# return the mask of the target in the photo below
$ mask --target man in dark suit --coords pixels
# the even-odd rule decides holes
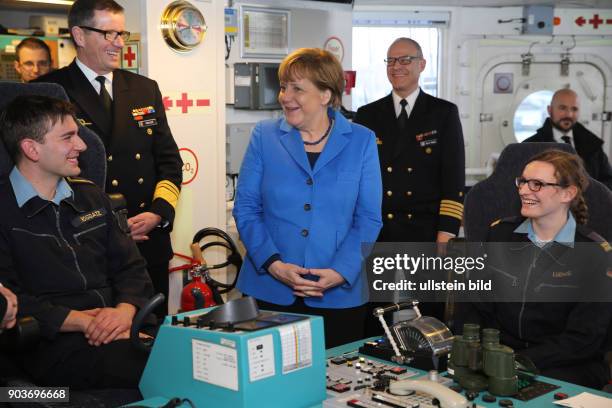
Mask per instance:
[[[355,122],[372,129],[377,137],[383,185],[383,200],[382,209],[383,227],[378,238],[378,242],[446,242],[458,233],[463,213],[463,191],[465,183],[465,159],[462,129],[456,105],[424,93],[418,86],[419,77],[426,64],[420,45],[414,40],[407,38],[398,38],[390,46],[387,53],[387,75],[393,89],[390,95],[362,107],[357,111]],[[440,306],[430,312],[441,318]]]
[[[587,171],[591,177],[605,184],[608,188],[612,189],[612,168],[608,159],[602,148],[603,141],[578,122],[580,105],[577,94],[572,89],[560,89],[554,94],[550,104],[547,108],[549,115],[542,127],[538,130],[536,134],[524,140],[524,142],[546,142],[567,143],[572,145],[583,160]]]
[[[69,11],[69,26],[77,51],[77,57],[70,65],[38,79],[41,82],[54,82],[63,86],[77,109],[77,117],[81,124],[94,130],[103,140],[107,151],[107,169],[106,192],[111,193],[122,193],[127,199],[130,232],[147,262],[147,267],[156,291],[168,294],[168,264],[173,254],[169,235],[172,227],[182,179],[182,161],[168,125],[160,91],[156,82],[145,77],[119,69],[122,48],[129,35],[125,30],[125,19],[122,7],[112,0],[77,0]],[[166,310],[159,310],[158,315],[166,314]]]

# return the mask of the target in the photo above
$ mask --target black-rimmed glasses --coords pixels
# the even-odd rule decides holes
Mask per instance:
[[[544,187],[548,186],[563,187],[567,187],[563,185],[558,183],[549,183],[545,182],[535,179],[527,179],[523,177],[516,177],[515,181],[515,185],[520,189],[523,185],[527,184],[528,188],[533,192],[538,192]]]
[[[105,39],[112,42],[116,40],[119,36],[124,42],[128,40],[130,36],[130,31],[119,31],[121,32],[110,30],[103,30],[92,27],[86,26],[79,26],[80,28],[88,30],[103,34]]]
[[[399,62],[400,65],[409,65],[415,60],[421,59],[421,57],[419,56],[401,56],[399,57],[387,57],[384,61],[388,66],[392,66],[396,63],[394,62]]]

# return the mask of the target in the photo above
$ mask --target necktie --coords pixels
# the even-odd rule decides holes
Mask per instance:
[[[109,116],[113,113],[111,108],[112,104],[112,100],[107,90],[106,91],[105,82],[106,78],[103,76],[99,76],[94,79],[99,82],[101,87],[99,96],[102,105]]]
[[[572,145],[570,136],[566,135],[562,135],[564,136],[561,136],[561,139],[566,143]]]
[[[404,99],[400,100],[401,110],[400,114],[397,119],[398,121],[398,128],[402,131],[406,129],[408,121],[408,115],[406,109],[407,101]]]

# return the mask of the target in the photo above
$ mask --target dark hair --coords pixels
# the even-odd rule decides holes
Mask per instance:
[[[71,7],[68,16],[68,23],[70,31],[74,26],[91,26],[95,11],[103,11],[101,10],[109,11],[113,13],[122,13],[125,9],[113,0],[76,0]]]
[[[22,95],[17,97],[7,105],[0,116],[0,132],[7,151],[15,164],[21,155],[20,142],[24,139],[28,138],[36,141],[40,143],[44,143],[44,137],[58,121],[63,121],[66,116],[72,116],[76,121],[74,108],[72,104],[66,101],[46,96],[36,95]]]
[[[16,47],[16,59],[19,63],[20,50],[23,48],[36,49],[41,49],[45,51],[47,55],[49,61],[51,61],[51,52],[49,46],[45,42],[40,39],[33,37],[27,37],[20,42]]]
[[[396,39],[395,39],[391,45],[388,47],[390,48],[397,43],[402,42],[406,42],[415,47],[417,51],[417,56],[421,58],[423,57],[423,53],[420,44],[416,41],[410,38],[406,37],[400,37]]]
[[[577,189],[577,194],[570,204],[570,209],[577,222],[584,225],[588,222],[588,209],[583,194],[589,184],[589,177],[584,167],[583,161],[578,155],[555,149],[551,149],[538,154],[530,159],[529,163],[536,161],[545,162],[550,164],[554,167],[556,180],[558,184],[565,188],[574,185]]]
[[[279,68],[278,77],[281,82],[288,82],[295,79],[300,79],[304,78],[310,80],[320,90],[331,90],[330,105],[336,108],[340,106],[342,101],[342,94],[344,90],[344,72],[340,63],[336,57],[328,51],[318,48],[300,48],[293,52],[284,59]]]

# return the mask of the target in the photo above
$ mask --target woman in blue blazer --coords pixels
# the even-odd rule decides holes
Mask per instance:
[[[324,316],[327,347],[361,339],[365,307],[368,298],[367,279],[361,268],[362,257],[361,244],[375,241],[381,227],[381,201],[382,193],[380,169],[374,133],[366,128],[349,122],[335,109],[340,106],[344,83],[343,68],[333,55],[321,49],[307,48],[296,50],[285,59],[279,69],[281,88],[278,98],[284,113],[284,118],[259,122],[254,130],[241,167],[233,214],[242,240],[247,250],[247,256],[240,273],[237,286],[242,292],[258,299],[261,308],[319,315]]]

